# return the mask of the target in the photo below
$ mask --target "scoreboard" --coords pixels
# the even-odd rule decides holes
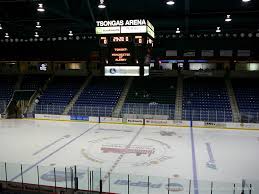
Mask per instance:
[[[153,45],[154,33],[154,28],[151,23],[147,20],[114,20],[112,21],[97,21],[96,33],[99,37],[100,53],[101,63],[103,64],[105,76],[145,76],[149,75],[149,69],[151,53]]]

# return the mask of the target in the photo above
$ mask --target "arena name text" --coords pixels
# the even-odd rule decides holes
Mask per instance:
[[[119,20],[103,21],[97,21],[96,23],[98,28],[99,27],[107,27],[124,26],[143,26],[147,25],[147,23],[145,19],[136,19],[134,20]]]

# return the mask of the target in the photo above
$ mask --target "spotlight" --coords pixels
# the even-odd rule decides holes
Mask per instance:
[[[68,35],[70,36],[73,36],[73,32],[71,31],[70,30]]]
[[[170,6],[174,5],[176,3],[172,0],[167,0],[166,4]]]
[[[38,31],[37,33],[36,31],[34,36],[37,37],[35,38],[39,37]]]
[[[176,30],[177,35],[178,34],[180,33],[180,29],[178,27]]]
[[[5,33],[5,38],[9,38],[9,34],[7,33]]]
[[[105,3],[104,5],[104,0],[100,0],[100,2],[98,6],[98,8],[103,9],[107,8],[106,7]]]
[[[222,32],[221,31],[220,27],[217,27],[216,32],[218,33]]]
[[[37,22],[36,24],[36,28],[41,28],[40,22]]]
[[[38,6],[37,11],[40,12],[44,12],[45,10],[42,3],[39,3]]]
[[[225,22],[231,22],[232,20],[230,16],[231,15],[227,15],[225,19]]]

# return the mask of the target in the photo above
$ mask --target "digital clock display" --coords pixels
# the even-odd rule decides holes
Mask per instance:
[[[113,42],[131,42],[131,37],[127,36],[112,36],[110,41]]]

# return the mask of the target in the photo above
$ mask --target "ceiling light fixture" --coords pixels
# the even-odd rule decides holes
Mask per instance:
[[[242,2],[246,2],[244,3],[249,2],[252,0],[242,0]]]
[[[106,7],[105,2],[104,4],[104,0],[100,0],[100,4],[99,2],[98,8],[103,9],[107,8]]]
[[[42,3],[39,3],[38,6],[37,11],[40,12],[44,12],[45,10]]]
[[[225,19],[225,22],[231,22],[232,20],[230,16],[231,15],[227,15]]]
[[[34,36],[37,38],[39,37],[38,31],[37,33],[36,31]]]
[[[0,30],[2,30],[3,29],[1,23],[0,26]]]
[[[222,32],[221,31],[220,27],[217,27],[216,32],[218,33]]]
[[[5,38],[9,38],[9,34],[7,33],[5,33]]]
[[[70,30],[68,35],[70,36],[73,36],[73,32],[71,31]]]
[[[176,30],[177,35],[178,34],[180,33],[180,29],[178,27]]]
[[[36,28],[41,28],[40,22],[36,22]]]
[[[170,6],[174,5],[176,3],[172,0],[167,0],[166,4]]]

